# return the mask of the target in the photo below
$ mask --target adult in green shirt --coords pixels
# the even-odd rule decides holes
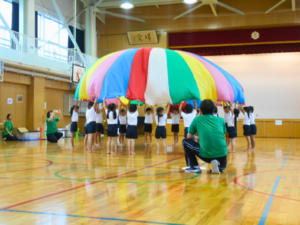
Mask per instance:
[[[214,107],[215,107],[214,103],[210,100],[203,100],[200,106],[200,110],[201,116],[197,116],[193,121],[189,127],[187,139],[183,139],[183,148],[184,148],[187,165],[185,171],[194,173],[195,172],[201,172],[196,156],[205,162],[211,163],[212,168],[211,173],[216,173],[218,174],[226,168],[227,164],[227,148],[226,141],[224,135],[226,132],[226,127],[224,119],[220,117],[213,116]],[[198,132],[199,139],[199,143],[194,141],[195,135]]]
[[[58,141],[63,135],[61,132],[57,132],[57,123],[61,118],[61,110],[52,110],[47,112],[47,120],[46,118],[47,126],[47,141],[51,142],[52,143],[57,143]],[[55,112],[59,113],[59,117],[55,117],[55,113],[53,112]]]
[[[17,141],[18,139],[12,132],[13,125],[11,121],[12,121],[13,117],[12,114],[8,114],[7,117],[7,119],[4,125],[4,131],[3,136],[4,134],[4,140],[9,141]]]

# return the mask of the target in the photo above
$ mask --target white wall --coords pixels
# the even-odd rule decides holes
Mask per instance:
[[[246,104],[254,106],[258,119],[300,119],[300,53],[275,53],[271,54],[259,54],[245,55],[223,56],[210,56],[205,58],[215,63],[227,71],[239,81],[243,87],[245,92]],[[220,116],[224,116],[222,112],[219,112]],[[219,111],[223,110],[219,106]]]

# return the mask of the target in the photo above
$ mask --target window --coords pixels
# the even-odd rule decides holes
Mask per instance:
[[[38,46],[39,50],[39,54],[44,57],[47,57],[52,59],[61,61],[68,62],[68,34],[66,29],[62,29],[63,26],[61,22],[55,20],[41,13],[38,13],[38,36],[39,42]]]
[[[12,3],[8,1],[4,0],[0,0],[0,11],[5,20],[9,26],[9,29],[11,29],[12,19]],[[0,20],[0,46],[9,47],[10,47],[10,34],[6,29],[1,19]]]

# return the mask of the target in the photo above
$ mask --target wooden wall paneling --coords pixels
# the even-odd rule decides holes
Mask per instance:
[[[292,129],[291,122],[289,121],[282,121],[282,125],[275,125],[275,120],[271,121],[267,121],[267,136],[265,137],[284,137],[288,138],[292,137]]]
[[[26,85],[30,85],[31,83],[31,76],[26,75],[22,74],[12,73],[14,72],[5,71],[4,74],[4,82],[9,83],[21,84]]]
[[[230,29],[250,27],[283,26],[295,24],[296,25],[300,19],[300,15],[299,11],[289,11],[289,10],[273,12],[268,14],[263,13],[273,4],[269,4],[268,8],[253,12],[250,12],[244,16],[226,11],[223,15],[219,13],[217,18],[212,15],[190,14],[174,21],[173,16],[179,15],[181,11],[175,9],[169,10],[166,16],[166,11],[158,15],[151,15],[148,11],[147,7],[136,7],[135,9],[139,11],[143,16],[139,16],[146,20],[146,23],[141,23],[117,18],[107,17],[105,25],[98,21],[97,22],[97,30],[99,30],[101,35],[100,40],[103,35],[107,35],[126,34],[127,31],[131,31],[153,29],[166,32],[175,32],[214,29]],[[166,6],[161,6],[161,8],[166,8]],[[116,11],[115,9],[110,11]]]
[[[26,85],[10,83],[1,82],[0,85],[0,120],[2,123],[3,119],[6,119],[7,114],[13,114],[13,120],[12,122],[14,127],[26,127],[27,111],[26,112],[27,100],[27,87]],[[17,103],[17,95],[23,95],[23,103]],[[13,100],[13,104],[7,104],[7,100],[8,98],[12,98]]]
[[[116,35],[102,36],[98,39],[98,56],[101,57],[112,52],[119,51],[125,49],[131,48],[148,47],[156,47],[167,48],[167,33],[165,32],[160,32],[159,31],[158,36],[159,43],[155,44],[135,45],[130,45],[128,41],[127,34]]]
[[[43,120],[42,116],[44,115],[44,109],[45,89],[45,78],[41,77],[34,76],[32,79],[31,84],[28,88],[28,96],[30,100],[27,109],[30,114],[29,115],[30,119],[28,119],[27,124],[28,130],[33,131],[37,130],[39,127],[43,126]]]
[[[300,138],[300,121],[294,121],[293,124],[293,137],[296,138]]]
[[[52,80],[46,79],[45,80],[45,87],[48,88],[54,89],[65,90],[70,90],[70,83],[59,81]],[[75,93],[75,90],[74,91]]]

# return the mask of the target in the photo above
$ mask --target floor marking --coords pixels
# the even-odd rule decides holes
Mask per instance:
[[[0,172],[0,175],[2,173],[6,173],[19,172],[23,171],[32,170],[43,168],[50,166],[54,163],[53,162],[49,160],[44,160],[49,162],[49,164],[42,166],[34,168],[32,168],[21,170],[12,171]]]
[[[81,188],[86,186],[91,185],[104,181],[108,180],[122,176],[136,172],[140,170],[141,170],[158,165],[165,163],[166,163],[180,159],[184,157],[185,156],[169,160],[155,164],[139,169],[135,170],[125,173],[118,175],[113,176],[102,180],[96,181],[82,185],[62,191],[54,193],[44,196],[33,199],[19,203],[18,203],[14,205],[8,206],[2,209],[8,209],[25,204],[39,200],[54,196],[58,194],[60,194]]]
[[[293,139],[290,144],[290,146],[287,152],[281,167],[284,167],[288,156],[293,142]]]
[[[266,221],[272,204],[274,197],[272,196],[271,195],[268,199],[267,203],[264,210],[262,214],[259,222],[258,225],[264,225]],[[275,195],[276,191],[277,188],[280,180],[280,176],[278,176],[276,180],[272,190],[271,193],[273,195]]]
[[[145,223],[152,224],[171,225],[182,225],[184,224],[166,223],[160,222],[146,221],[134,220],[120,219],[116,218],[98,217],[84,216],[76,215],[64,214],[52,213],[40,212],[24,211],[20,210],[16,210],[0,209],[0,211],[8,212],[25,213],[33,214],[48,215],[53,216],[72,217],[79,218],[96,219],[100,220],[119,221],[126,222]]]

